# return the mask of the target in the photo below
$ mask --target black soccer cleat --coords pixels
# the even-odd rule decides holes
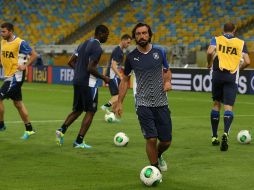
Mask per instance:
[[[228,149],[228,137],[226,133],[225,132],[222,136],[222,140],[220,148],[221,151],[227,151]]]
[[[213,146],[217,146],[220,145],[220,140],[219,142],[218,137],[212,137],[212,144]]]

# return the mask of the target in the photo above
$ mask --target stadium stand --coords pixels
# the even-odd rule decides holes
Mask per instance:
[[[181,46],[187,45],[190,51],[198,50],[207,46],[212,36],[221,34],[222,25],[227,21],[231,21],[236,23],[239,28],[244,27],[254,19],[254,4],[252,1],[242,0],[238,1],[234,0],[228,1],[215,0],[203,1],[191,1],[187,0],[179,1],[170,1],[166,0],[156,1],[151,1],[141,0],[139,1],[133,1],[119,11],[112,17],[107,19],[104,23],[110,27],[111,32],[108,44],[113,44],[118,41],[120,35],[127,32],[130,33],[133,26],[138,22],[145,22],[150,24],[155,35],[153,41],[164,45],[175,44]],[[90,32],[82,38],[73,43],[78,43],[82,41],[93,34]]]
[[[106,45],[117,45],[119,38],[123,33],[130,33],[134,25],[138,22],[145,22],[151,25],[154,35],[152,41],[169,47],[176,46],[187,48],[190,52],[205,50],[212,36],[221,34],[222,27],[225,22],[230,21],[236,23],[241,32],[239,36],[245,40],[250,51],[254,51],[254,25],[254,5],[253,1],[243,0],[209,0],[205,1],[187,0],[178,1],[172,0],[149,1],[145,0],[88,0],[84,1],[80,0],[57,0],[53,1],[47,0],[42,1],[36,0],[17,1],[13,0],[7,1],[0,1],[0,11],[1,15],[0,22],[10,21],[15,23],[16,33],[22,38],[26,39],[33,46],[37,47],[42,45],[63,44],[70,44],[75,45],[93,36],[94,20],[109,26],[110,31],[110,35]],[[127,1],[115,10],[111,9],[113,3]],[[78,33],[82,33],[78,39],[72,38],[66,41],[71,35]],[[104,14],[106,11],[111,11],[111,14]]]
[[[1,23],[7,21],[15,23],[16,29],[17,34],[28,41],[33,45],[49,44],[53,44],[60,39],[68,35],[87,22],[111,4],[114,0],[85,0],[87,1],[79,0],[54,0],[56,1],[46,0],[42,1],[38,0],[32,0],[22,1],[11,0],[7,1],[0,1],[1,18],[0,19]]]
[[[173,44],[182,46],[187,45],[190,50],[198,50],[202,47],[206,47],[211,37],[221,33],[221,25],[227,21],[234,21],[240,28],[244,27],[254,20],[254,2],[245,0],[237,0],[223,1],[219,0],[197,1],[181,0],[183,1],[166,0],[156,1],[136,0],[128,2],[128,4],[117,11],[114,15],[109,18],[104,18],[104,24],[110,26],[111,33],[108,44],[115,44],[118,40],[119,36],[124,33],[130,33],[133,25],[139,22],[146,22],[150,24],[155,34],[153,42],[168,45]],[[37,0],[21,1],[9,0],[11,1],[1,1],[0,8],[2,17],[0,21],[15,21],[17,33],[23,38],[28,40],[34,45],[49,44],[53,44],[72,33],[80,27],[96,16],[116,0],[89,0],[85,1],[79,0],[60,0],[52,1],[48,0],[42,1]],[[79,43],[88,37],[92,36],[93,32],[89,32],[79,39],[72,42],[72,44]],[[254,40],[248,37],[254,34],[251,31],[242,36],[249,42]]]

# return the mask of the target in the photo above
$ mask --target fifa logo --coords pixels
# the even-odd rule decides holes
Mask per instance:
[[[14,58],[14,56],[13,52],[9,51],[2,51],[2,56],[6,58]]]
[[[225,46],[224,46],[220,44],[219,43],[219,47],[218,51],[222,51],[220,52],[224,53],[237,55],[237,53],[236,48]]]

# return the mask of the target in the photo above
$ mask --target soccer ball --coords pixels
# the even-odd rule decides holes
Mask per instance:
[[[242,144],[249,144],[251,140],[251,135],[249,131],[247,130],[242,130],[238,133],[237,138],[238,142]]]
[[[153,166],[147,166],[143,168],[140,173],[140,180],[147,186],[155,186],[162,182],[162,176],[158,168],[157,168]]]
[[[117,146],[126,146],[128,144],[129,140],[128,136],[126,134],[122,132],[118,132],[114,137],[114,144]]]
[[[115,122],[116,121],[116,117],[114,113],[112,112],[108,112],[110,113],[106,113],[104,117],[105,121],[109,123]]]

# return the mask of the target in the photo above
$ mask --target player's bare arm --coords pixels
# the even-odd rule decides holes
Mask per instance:
[[[113,104],[113,110],[116,115],[121,117],[123,111],[122,110],[122,104],[128,89],[128,85],[130,78],[130,76],[125,76],[124,74],[123,78],[120,83],[119,87],[119,91],[118,100],[114,106]]]
[[[166,91],[166,92],[171,90],[172,88],[171,82],[172,74],[170,70],[171,69],[164,69],[163,72],[163,77],[164,87],[164,91]]]
[[[110,62],[112,62],[111,67],[116,74],[117,74],[120,79],[122,79],[122,77],[117,67],[117,62],[113,60]]]
[[[248,54],[246,53],[244,53],[243,56],[243,60],[244,60],[243,64],[240,65],[240,70],[242,70],[246,68],[250,65],[250,59]]]
[[[30,54],[30,57],[27,63],[28,64],[23,65],[19,65],[18,68],[18,70],[22,70],[20,71],[26,70],[28,66],[32,64],[37,58],[38,55],[37,54],[35,50],[32,50]]]
[[[97,63],[98,65],[97,61],[95,61],[91,60],[88,65],[88,68],[87,68],[90,73],[96,77],[102,79],[105,83],[109,83],[110,80],[109,77],[106,76],[99,73],[97,69]]]
[[[72,68],[74,69],[77,58],[77,57],[74,53],[70,58],[67,64]]]
[[[211,46],[211,44],[208,48],[207,53],[207,63],[208,63],[207,67],[210,68],[211,68],[213,61],[213,55],[215,52],[216,47],[215,46]]]

